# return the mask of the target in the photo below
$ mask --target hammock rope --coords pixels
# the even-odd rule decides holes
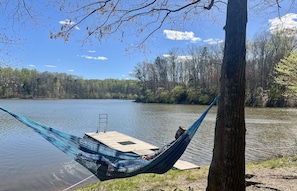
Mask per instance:
[[[119,151],[111,148],[101,143],[86,137],[81,138],[58,130],[17,114],[0,106],[1,110],[9,114],[38,133],[44,138],[63,152],[86,168],[96,176],[101,181],[118,178],[122,178],[134,176],[141,173],[154,173],[161,174],[166,172],[172,168],[175,163],[182,155],[210,109],[216,104],[218,98],[217,96],[200,117],[189,127],[185,133],[181,136],[168,148],[152,160],[143,160],[140,155],[132,153]]]

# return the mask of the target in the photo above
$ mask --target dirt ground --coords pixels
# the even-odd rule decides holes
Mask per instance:
[[[247,191],[297,191],[297,167],[282,167],[284,168],[266,169],[267,168],[259,169],[254,169],[247,171],[247,174],[252,176],[251,178],[247,179]]]
[[[246,191],[297,191],[297,167],[284,167],[282,168],[269,169],[267,168],[253,169],[247,170],[246,175]],[[185,185],[177,186],[183,190],[196,191],[201,191],[206,190],[207,183],[206,179],[203,178],[198,181],[192,182],[183,181],[188,183]]]

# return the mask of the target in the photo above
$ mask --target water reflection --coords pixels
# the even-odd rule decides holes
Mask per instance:
[[[296,144],[297,134],[295,126],[296,122],[296,109],[290,109],[268,108],[246,108],[247,139],[247,143],[246,154],[248,161],[262,160],[270,157],[284,155],[288,155],[296,153]]]
[[[188,105],[146,104],[135,103],[131,101],[113,100],[1,100],[1,105],[15,112],[66,132],[79,136],[83,136],[85,132],[94,132],[98,128],[98,113],[109,113],[108,130],[118,131],[140,139],[158,146],[162,145],[173,140],[175,131],[180,124],[188,128],[200,115],[206,108],[206,106]],[[1,157],[0,170],[0,191],[5,190],[62,190],[91,175],[88,171],[72,160],[30,129],[1,111],[0,116],[0,153]],[[246,108],[246,161],[261,160],[274,155],[293,153],[296,143],[296,121],[297,109]],[[215,106],[206,117],[182,158],[198,165],[209,165],[211,160],[216,112]],[[98,181],[94,177],[87,182]]]

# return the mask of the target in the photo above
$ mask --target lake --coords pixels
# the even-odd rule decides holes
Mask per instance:
[[[108,131],[118,131],[145,141],[157,146],[161,146],[173,140],[175,131],[179,125],[189,127],[208,106],[189,105],[149,104],[136,103],[132,101],[120,100],[0,100],[0,105],[14,112],[44,124],[71,134],[82,137],[87,132],[95,132],[99,125],[99,114],[108,113]],[[63,190],[91,176],[90,172],[45,140],[38,134],[9,115],[1,111],[0,113],[0,191],[23,191],[42,190],[46,191]],[[296,152],[297,134],[296,124],[297,118],[297,109],[293,108],[246,108],[246,162],[255,161],[266,159],[272,156],[293,154]],[[182,158],[182,159],[201,166],[210,164],[212,154],[216,113],[216,105],[206,117]],[[76,188],[98,181],[94,176],[80,184]]]

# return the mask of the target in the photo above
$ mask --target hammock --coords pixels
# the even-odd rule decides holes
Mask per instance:
[[[85,137],[81,138],[58,130],[42,124],[17,114],[10,111],[0,106],[0,109],[8,113],[38,133],[44,138],[65,153],[90,171],[101,181],[118,178],[122,178],[134,176],[143,173],[154,173],[161,174],[166,172],[172,168],[175,163],[182,155],[208,112],[217,101],[218,97],[217,96],[214,100],[199,118],[188,128],[189,129],[164,151],[153,159],[148,161],[141,158],[141,155],[127,152],[122,152],[111,148],[90,138]]]

